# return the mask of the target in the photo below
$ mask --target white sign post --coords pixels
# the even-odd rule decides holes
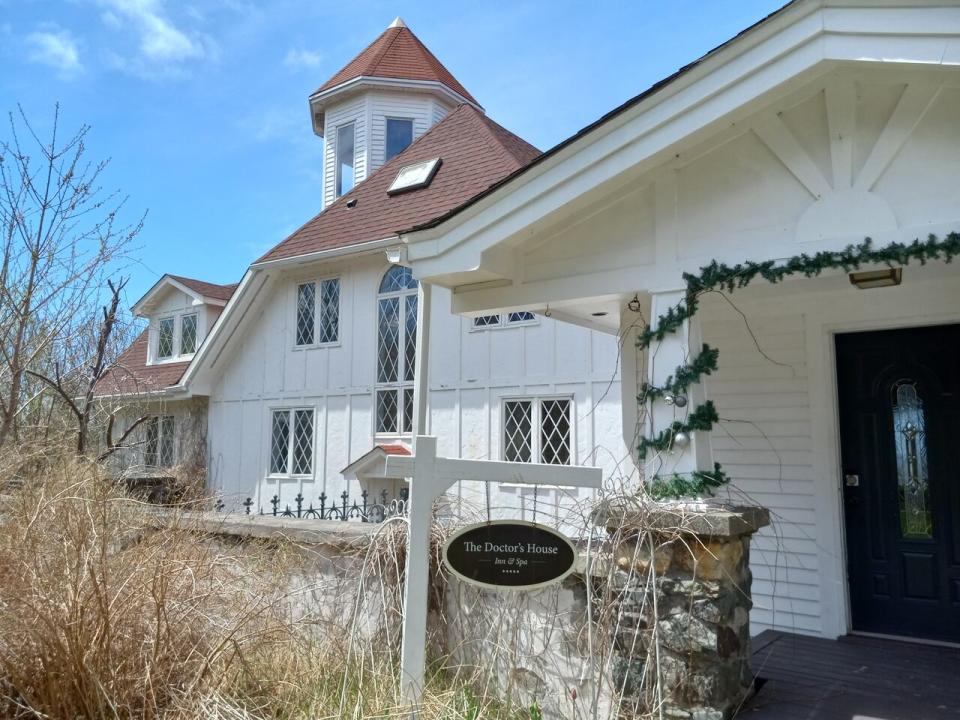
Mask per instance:
[[[414,438],[414,456],[391,456],[386,459],[385,476],[410,478],[408,548],[401,660],[401,688],[405,702],[415,707],[419,704],[424,682],[426,631],[429,573],[429,549],[433,501],[457,481],[504,482],[531,485],[557,485],[600,489],[602,482],[601,468],[443,458],[436,455],[436,437],[419,435]]]

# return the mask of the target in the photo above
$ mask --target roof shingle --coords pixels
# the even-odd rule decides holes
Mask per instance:
[[[319,88],[314,94],[318,94],[349,81],[363,76],[440,82],[471,102],[478,103],[473,97],[416,36],[405,26],[391,26],[350,62]]]
[[[539,150],[491,120],[473,106],[462,104],[403,151],[259,259],[257,263],[281,259],[383,239],[445,213],[531,161],[540,154]],[[402,167],[439,157],[443,161],[428,187],[388,196],[387,190]]]

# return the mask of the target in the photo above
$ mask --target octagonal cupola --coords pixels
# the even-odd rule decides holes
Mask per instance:
[[[403,149],[458,105],[466,103],[483,110],[474,98],[398,17],[379,37],[310,96],[310,106],[314,132],[325,138],[323,199],[326,207]]]

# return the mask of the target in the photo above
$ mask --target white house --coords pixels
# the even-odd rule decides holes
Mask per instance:
[[[341,506],[344,492],[350,504],[398,496],[405,483],[380,477],[387,454],[408,452],[414,420],[413,386],[419,289],[408,268],[396,263],[402,246],[397,232],[445,213],[529,163],[540,152],[487,117],[476,101],[399,19],[309,98],[314,132],[324,138],[324,210],[252,265],[238,286],[216,286],[168,274],[132,308],[150,326],[100,383],[100,393],[145,404],[150,415],[122,466],[129,475],[165,476],[182,463],[206,465],[206,485],[235,510],[249,497],[254,513],[297,508]],[[441,438],[440,451],[451,457],[602,465],[610,476],[630,472],[629,450],[621,435],[617,338],[588,326],[577,326],[521,309],[469,319],[450,313],[451,296],[439,291],[433,295],[428,426]],[[544,520],[561,512],[556,490],[498,487],[489,502],[494,512],[518,511]],[[463,489],[464,500],[478,507],[487,506],[487,497]]]
[[[698,311],[644,352],[625,340],[621,369],[624,428],[651,439],[665,431],[666,447],[637,461],[651,475],[692,478],[720,464],[731,480],[727,493],[770,507],[775,522],[754,541],[753,629],[770,627],[834,637],[851,631],[959,642],[960,622],[960,274],[941,257],[960,248],[960,4],[945,1],[797,0],[607,115],[448,215],[405,232],[406,256],[416,278],[451,293],[453,311],[473,315],[524,309],[591,323],[629,338],[697,298]],[[841,250],[870,236],[876,250],[934,233],[942,256],[927,263],[874,262],[855,268],[828,267],[816,277],[795,274],[774,285],[759,279],[732,292],[687,279],[712,263],[771,262],[772,269],[799,255]],[[649,409],[630,402],[648,382],[655,387],[701,351],[701,339],[719,350],[718,370],[688,388],[684,403],[656,398]],[[718,409],[711,431],[679,432],[707,399]],[[814,269],[816,262],[797,258],[793,266]]]

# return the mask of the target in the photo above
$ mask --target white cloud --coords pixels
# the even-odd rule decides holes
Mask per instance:
[[[181,65],[187,61],[204,59],[214,53],[213,42],[197,33],[178,27],[165,11],[162,0],[97,0],[106,9],[100,16],[106,26],[122,31],[129,26],[137,35],[137,54],[132,58],[124,58],[114,54],[113,61],[115,65],[141,75],[149,75]]]
[[[319,52],[301,49],[294,49],[292,48],[288,50],[284,59],[284,65],[294,69],[315,68],[321,65],[323,58]]]
[[[27,59],[32,62],[55,68],[62,77],[71,77],[83,70],[76,42],[67,31],[46,30],[30,33],[25,39],[28,50]]]

